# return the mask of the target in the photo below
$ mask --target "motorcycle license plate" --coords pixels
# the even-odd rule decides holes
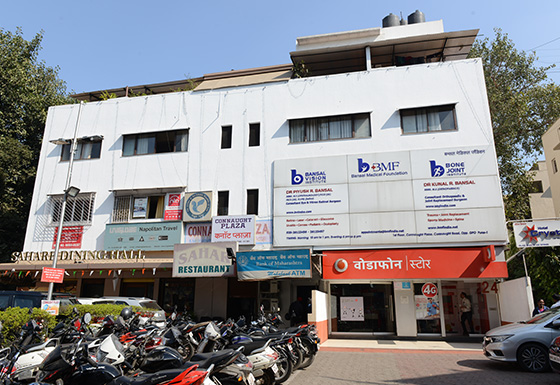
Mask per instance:
[[[275,365],[272,365],[272,369],[275,374],[279,373],[278,372],[278,368],[277,364],[273,364]]]
[[[320,350],[320,343],[317,343],[317,350]]]
[[[255,378],[253,374],[251,373],[249,373],[247,377],[247,378],[249,385],[255,385]]]

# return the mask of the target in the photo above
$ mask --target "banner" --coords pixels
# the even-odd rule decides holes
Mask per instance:
[[[236,257],[237,263],[238,280],[255,280],[285,278],[311,278],[311,272],[310,249],[302,249],[300,250],[259,251],[251,252],[239,252]]]
[[[181,204],[182,202],[181,193],[167,193],[165,199],[165,205],[164,220],[182,220],[182,215],[183,209]]]
[[[56,268],[43,267],[42,272],[41,278],[41,282],[56,283],[62,283],[64,278],[64,269]]]
[[[61,234],[61,238],[59,248],[62,249],[81,249],[82,245],[83,226],[63,226]],[[58,225],[54,231],[54,237],[52,245],[53,251],[56,247],[56,244],[58,232]]]

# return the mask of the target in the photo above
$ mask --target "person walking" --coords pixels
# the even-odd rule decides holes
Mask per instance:
[[[532,315],[533,317],[545,311],[549,310],[550,309],[546,306],[545,305],[545,301],[542,299],[540,299],[537,304],[537,305],[534,309]]]
[[[461,292],[460,296],[461,298],[461,304],[460,308],[461,312],[461,323],[464,337],[474,333],[473,327],[472,314],[472,307],[471,302],[468,298],[466,292]],[[467,330],[466,324],[468,321],[469,329]]]

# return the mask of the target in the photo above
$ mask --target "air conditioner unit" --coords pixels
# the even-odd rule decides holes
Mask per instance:
[[[269,313],[274,313],[278,311],[279,300],[275,299],[262,299],[261,302],[262,303],[264,312]]]
[[[279,284],[278,282],[268,281],[262,281],[260,284],[260,292],[263,294],[275,294],[279,292]]]

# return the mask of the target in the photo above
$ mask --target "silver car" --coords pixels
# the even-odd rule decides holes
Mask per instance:
[[[507,325],[498,327],[491,330],[486,333],[483,340],[483,352],[488,359],[507,362],[517,362],[523,369],[533,372],[541,372],[550,370],[549,354],[548,351],[551,344],[556,337],[560,336],[560,307],[541,313],[527,321]]]

